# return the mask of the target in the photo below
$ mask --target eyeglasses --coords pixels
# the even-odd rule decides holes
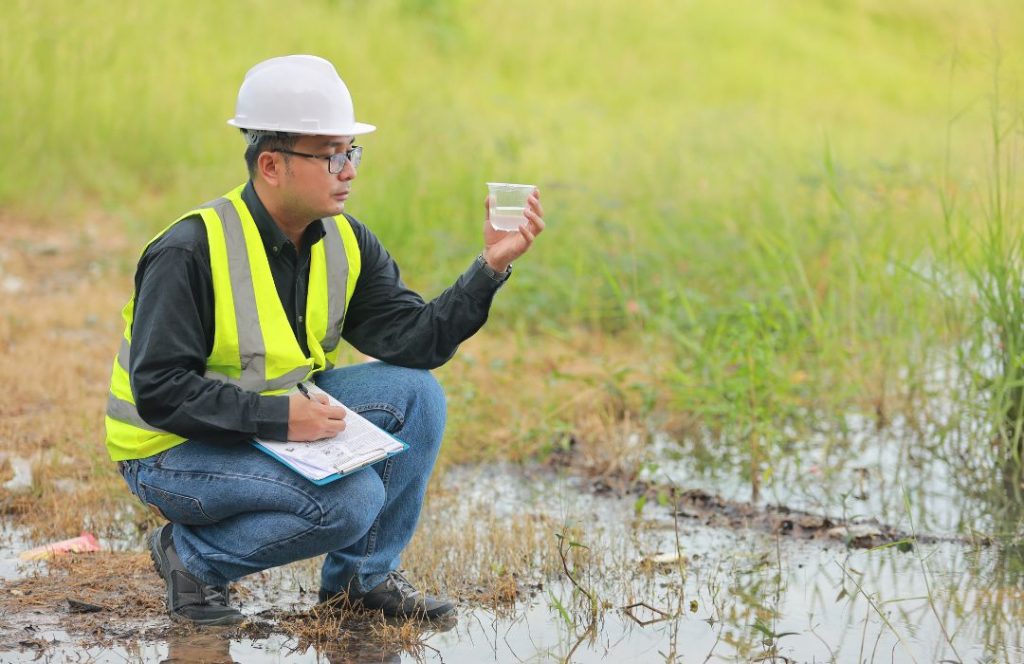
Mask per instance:
[[[351,161],[354,168],[358,168],[360,164],[363,149],[362,146],[353,145],[349,150],[329,155],[319,155],[300,152],[279,148],[271,150],[274,152],[309,158],[326,160],[328,163],[328,173],[335,174],[341,173],[344,168],[346,161]]]

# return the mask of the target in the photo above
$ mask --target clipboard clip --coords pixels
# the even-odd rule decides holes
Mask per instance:
[[[388,451],[384,448],[375,448],[357,457],[352,458],[348,463],[341,466],[333,467],[338,472],[344,474],[352,472],[355,470],[371,465],[388,457]]]

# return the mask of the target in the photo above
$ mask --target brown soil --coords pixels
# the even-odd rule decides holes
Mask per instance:
[[[56,557],[45,567],[24,578],[0,584],[0,652],[45,652],[62,644],[60,638],[51,641],[53,631],[64,632],[77,648],[107,648],[139,640],[167,642],[172,653],[166,661],[197,662],[230,662],[229,647],[231,638],[266,639],[272,632],[293,637],[292,646],[301,651],[312,645],[331,661],[382,661],[382,654],[406,652],[413,653],[426,647],[422,642],[427,634],[452,628],[454,622],[427,623],[386,621],[379,615],[351,611],[327,612],[310,605],[316,598],[308,598],[308,609],[291,611],[269,608],[258,611],[239,627],[197,629],[168,620],[164,604],[164,583],[153,570],[148,554],[103,552]],[[233,603],[251,607],[263,604],[259,576],[233,586]],[[361,653],[367,657],[350,659]]]
[[[4,583],[0,588],[0,613],[6,617],[5,626],[0,629],[0,650],[27,648],[45,650],[49,643],[37,636],[40,632],[57,629],[73,634],[85,636],[85,645],[107,645],[117,640],[135,636],[144,631],[156,638],[165,637],[169,629],[163,604],[163,584],[153,570],[148,555],[107,552],[91,554],[76,554],[55,558],[44,568],[24,578]]]

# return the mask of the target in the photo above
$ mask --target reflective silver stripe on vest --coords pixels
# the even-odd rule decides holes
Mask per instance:
[[[129,372],[130,354],[130,342],[122,336],[121,343],[117,356],[118,362],[120,366],[124,371]]]
[[[326,233],[323,240],[328,284],[328,312],[326,333],[320,343],[325,353],[333,351],[340,341],[342,325],[345,313],[349,267],[344,245],[336,219],[331,217],[322,219]]]
[[[238,379],[231,378],[221,373],[213,371],[207,370],[204,375],[205,378],[218,380],[248,390],[262,392],[269,390],[286,389],[294,387],[297,383],[305,379],[310,370],[308,367],[303,366],[293,370],[281,376],[269,381],[261,381],[258,389],[247,387],[243,384],[244,372],[242,377]]]
[[[248,254],[241,219],[233,203],[224,197],[211,204],[221,221],[225,241],[236,322],[241,371],[240,377],[236,380],[218,376],[209,375],[231,383],[247,391],[262,392],[271,388],[266,383],[266,351],[260,325]]]
[[[162,430],[154,427],[145,422],[139,415],[135,406],[127,401],[118,398],[111,392],[108,397],[108,402],[106,411],[106,415],[115,420],[126,423],[145,430],[160,433],[166,433]]]

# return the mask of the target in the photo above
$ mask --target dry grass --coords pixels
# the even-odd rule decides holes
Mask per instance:
[[[107,615],[133,621],[164,618],[165,614],[163,596],[164,584],[153,570],[148,554],[139,553],[102,552],[65,555],[52,559],[48,564],[23,578],[5,584],[6,591],[0,598],[0,609],[17,613],[33,610],[68,614],[68,598],[102,607]]]
[[[378,613],[354,610],[346,606],[335,605],[328,608],[317,606],[311,608],[308,612],[285,615],[277,624],[287,634],[295,638],[299,651],[314,646],[318,651],[327,654],[332,662],[339,654],[357,661],[372,661],[374,657],[380,658],[382,653],[408,653],[418,658],[427,647],[424,642],[430,634],[451,629],[455,624],[455,619],[433,621],[419,620],[402,620],[387,618]]]
[[[498,608],[511,602],[531,586],[535,587],[545,578],[558,573],[559,567],[553,534],[562,527],[549,515],[529,510],[510,515],[496,513],[486,487],[464,487],[447,491],[437,486],[430,494],[416,535],[403,555],[403,565],[408,568],[411,576],[432,592],[443,590],[464,599]]]
[[[16,580],[0,583],[0,614],[5,618],[0,623],[0,643],[6,642],[6,647],[14,647],[14,642],[43,651],[55,644],[48,640],[32,636],[54,629],[74,635],[79,645],[109,647],[112,643],[146,634],[151,638],[162,638],[172,632],[164,607],[164,585],[152,568],[148,554],[103,552],[58,557],[36,571]],[[78,612],[71,606],[76,601],[95,607],[95,612]]]
[[[604,334],[591,330],[514,332],[489,329],[466,342],[454,360],[437,372],[449,395],[449,433],[442,454],[442,463],[473,463],[504,459],[522,461],[574,449],[574,466],[595,475],[632,469],[637,455],[624,452],[649,434],[652,418],[665,405],[662,369],[671,353],[666,347],[637,348],[638,339]]]
[[[391,661],[384,658],[405,653],[411,655],[417,660],[422,659],[422,654],[431,647],[424,642],[431,634],[450,629],[455,625],[454,620],[442,621],[392,620],[377,614],[338,608],[328,611],[315,607],[308,612],[282,615],[276,623],[276,627],[296,640],[294,650],[301,651],[313,647],[330,661],[349,662]],[[250,627],[250,634],[258,636]]]
[[[154,572],[148,554],[104,552],[57,557],[23,578],[0,584],[0,615],[6,617],[0,630],[0,644],[13,637],[22,645],[44,651],[55,644],[46,640],[24,638],[42,630],[57,628],[73,636],[80,647],[110,647],[113,643],[145,637],[165,640],[177,661],[231,661],[228,651],[229,639],[242,637],[265,638],[271,631],[294,637],[294,649],[301,651],[313,646],[337,662],[361,653],[364,657],[352,661],[368,661],[382,654],[406,652],[415,656],[427,647],[422,643],[428,634],[449,629],[454,623],[385,620],[380,614],[348,610],[328,611],[315,606],[306,611],[265,610],[249,617],[247,622],[236,628],[198,631],[189,625],[169,622],[164,605],[164,584]],[[233,586],[233,597],[250,606],[261,603],[257,577]],[[69,601],[86,603],[96,608],[94,613],[73,610]]]
[[[39,539],[75,536],[85,524],[102,531],[110,527],[125,497],[118,487],[120,479],[106,455],[103,440],[103,415],[111,365],[121,329],[119,313],[130,287],[133,249],[129,248],[119,228],[100,217],[77,225],[75,230],[29,224],[8,218],[0,219],[3,237],[0,252],[0,379],[5,388],[0,395],[0,451],[33,461],[33,484],[29,493],[11,497],[0,490],[0,504],[21,525],[29,526]]]

